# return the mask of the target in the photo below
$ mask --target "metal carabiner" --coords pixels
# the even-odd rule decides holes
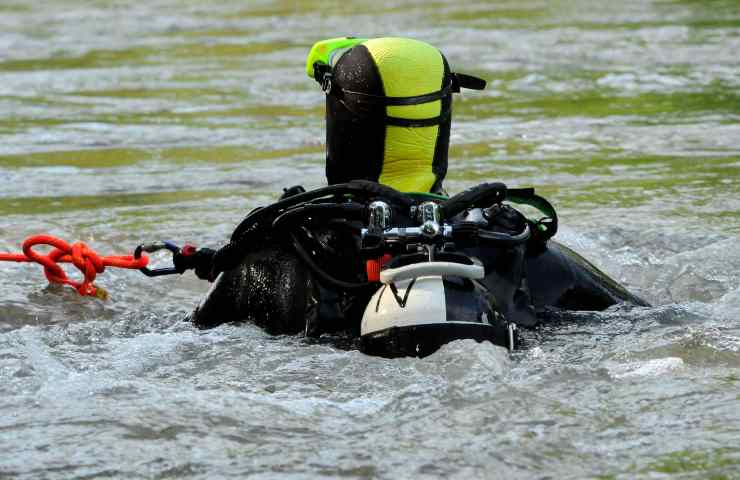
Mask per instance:
[[[169,251],[174,255],[180,252],[180,247],[169,241],[164,241],[147,244],[142,244],[136,247],[134,254],[134,259],[140,259],[142,252],[151,253],[165,249]],[[174,267],[151,269],[145,267],[138,270],[149,277],[154,277],[181,273]]]

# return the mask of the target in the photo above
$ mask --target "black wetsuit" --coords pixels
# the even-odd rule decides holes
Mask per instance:
[[[361,318],[370,297],[376,288],[347,290],[330,285],[318,278],[296,254],[289,241],[279,236],[267,236],[261,244],[253,246],[238,266],[221,274],[210,291],[193,313],[192,319],[197,326],[207,328],[233,321],[252,321],[274,334],[291,334],[303,332],[311,336],[342,330],[358,333]],[[525,327],[537,326],[543,312],[553,309],[598,311],[619,303],[648,305],[645,301],[631,293],[572,250],[550,239],[543,241],[533,238],[526,244],[507,248],[477,246],[459,249],[462,254],[479,259],[486,269],[486,277],[481,281],[495,297],[498,309],[510,321]],[[344,229],[321,228],[312,232],[309,248],[317,261],[332,275],[348,282],[366,281],[364,260],[359,254],[359,238]],[[520,231],[526,218],[511,206],[502,206],[484,221],[478,209],[468,210],[454,218],[450,223],[469,222],[474,218],[490,231],[512,230]],[[411,225],[410,219],[405,219],[406,226]]]

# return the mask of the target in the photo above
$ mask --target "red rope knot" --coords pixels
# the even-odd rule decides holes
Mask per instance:
[[[144,256],[137,259],[132,256],[100,256],[83,242],[76,242],[71,245],[61,239],[48,235],[37,235],[28,238],[22,243],[23,255],[17,254],[0,254],[0,260],[20,262],[36,262],[43,266],[46,278],[51,283],[58,283],[70,285],[77,290],[80,295],[95,296],[102,298],[107,298],[107,291],[93,284],[96,276],[104,271],[106,266],[134,269],[144,268],[148,263],[148,257]],[[84,277],[82,281],[71,280],[59,265],[60,262],[70,262],[81,271]],[[46,255],[41,254],[33,250],[34,245],[48,245],[53,247],[52,251]]]

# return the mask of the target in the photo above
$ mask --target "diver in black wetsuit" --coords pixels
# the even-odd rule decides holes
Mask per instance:
[[[316,43],[307,61],[307,73],[321,84],[326,96],[327,150],[326,174],[329,186],[357,180],[376,182],[402,192],[415,192],[440,199],[445,195],[442,183],[446,173],[451,120],[452,94],[463,88],[484,89],[485,81],[451,71],[445,57],[435,48],[423,42],[399,38],[358,39],[342,38]],[[195,325],[207,328],[231,321],[251,320],[273,334],[304,332],[312,336],[340,330],[356,331],[373,289],[345,288],[341,285],[367,281],[364,259],[358,253],[359,239],[345,221],[304,229],[309,247],[294,249],[296,240],[274,232],[250,237],[249,250],[229,253],[228,267],[212,268],[209,275],[221,273],[208,295],[191,315]],[[534,234],[526,243],[503,248],[478,245],[461,248],[465,254],[480,260],[487,274],[481,282],[491,293],[497,309],[511,322],[524,327],[535,326],[546,309],[601,310],[618,303],[647,305],[572,250],[550,239],[558,226],[528,220],[512,207],[499,201],[485,208],[467,208],[451,219],[453,225],[471,225],[494,232],[518,232],[529,226]],[[250,235],[246,220],[232,236],[232,242]],[[321,264],[339,282],[328,282],[311,264]],[[413,219],[403,213],[394,218],[402,225],[413,225]],[[301,197],[300,186],[287,190],[282,198]],[[548,205],[546,201],[521,189],[518,194],[535,198]],[[313,258],[307,260],[305,250],[313,252]]]

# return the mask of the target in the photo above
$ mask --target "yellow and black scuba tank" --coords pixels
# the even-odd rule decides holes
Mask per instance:
[[[461,88],[483,89],[487,83],[482,79],[452,72],[444,55],[435,47],[417,40],[393,37],[370,39],[344,37],[317,42],[310,51],[306,65],[307,74],[321,84],[326,96],[326,129],[327,153],[326,172],[328,183],[333,184],[359,179],[375,181],[405,192],[440,192],[447,169],[453,93],[459,92]]]

